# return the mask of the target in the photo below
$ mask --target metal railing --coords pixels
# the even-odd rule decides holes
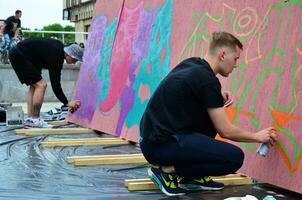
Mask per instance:
[[[36,31],[28,30],[22,30],[22,31],[27,39],[26,34],[27,33],[34,33],[40,37],[56,37],[54,38],[59,39],[64,43],[65,43],[66,37],[68,35],[72,35],[74,36],[74,40],[73,42],[81,43],[85,43],[85,42],[87,39],[88,32],[78,32],[60,31],[42,31],[34,30]],[[61,37],[58,37],[58,35],[61,35]]]

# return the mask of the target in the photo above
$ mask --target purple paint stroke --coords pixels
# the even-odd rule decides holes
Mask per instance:
[[[77,118],[82,119],[86,119],[90,124],[93,117],[96,107],[97,96],[99,92],[101,84],[101,80],[97,79],[96,74],[100,61],[100,55],[102,47],[103,40],[105,32],[107,19],[104,15],[99,17],[95,17],[92,24],[92,29],[89,34],[85,49],[83,61],[78,79],[78,83],[75,96],[74,94],[74,99],[77,99],[81,101],[81,107],[75,114]]]
[[[134,102],[133,101],[135,93],[133,89],[127,86],[123,89],[121,96],[120,103],[121,101],[121,109],[118,121],[117,126],[115,133],[116,135],[120,136],[124,121],[128,112],[132,107]]]
[[[125,86],[120,99],[121,108],[119,117],[116,129],[115,134],[120,135],[121,133],[124,122],[128,113],[132,109],[134,98],[135,92],[132,86],[135,79],[135,71],[137,67],[143,58],[147,55],[152,29],[153,24],[158,11],[154,10],[153,12],[148,12],[143,6],[139,20],[139,26],[138,31],[132,42],[132,54],[133,54],[130,68],[129,73],[130,86]]]
[[[133,52],[131,68],[130,67],[129,77],[131,84],[131,86],[135,79],[135,75],[134,72],[141,61],[147,54],[148,52],[150,39],[152,32],[152,27],[154,23],[154,21],[158,12],[158,10],[154,10],[153,12],[148,12],[144,7],[141,13],[140,22],[137,34],[134,38],[133,41],[133,47],[132,52]]]

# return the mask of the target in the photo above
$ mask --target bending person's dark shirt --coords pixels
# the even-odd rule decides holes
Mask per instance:
[[[63,66],[64,58],[64,47],[63,43],[57,40],[44,38],[35,38],[31,39],[27,39],[20,42],[17,45],[18,50],[22,53],[25,58],[29,61],[38,69],[42,72],[42,68],[48,69],[49,73],[50,80],[53,91],[58,99],[65,105],[69,102],[68,101],[62,89],[61,84],[61,71]]]

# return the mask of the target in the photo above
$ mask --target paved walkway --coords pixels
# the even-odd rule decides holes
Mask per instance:
[[[41,112],[46,112],[53,109],[58,108],[60,108],[63,104],[60,102],[44,102],[41,109]],[[22,102],[18,103],[13,103],[13,106],[22,106],[22,108],[25,114],[26,112],[27,114],[27,106],[26,102]]]

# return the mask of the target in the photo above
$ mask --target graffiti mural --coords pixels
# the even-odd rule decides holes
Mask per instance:
[[[244,48],[237,68],[228,79],[220,78],[224,89],[232,91],[235,102],[232,106],[226,109],[230,120],[238,126],[252,131],[256,131],[268,126],[273,126],[278,130],[279,140],[275,148],[271,149],[266,157],[260,157],[255,152],[259,144],[251,143],[237,143],[246,153],[245,165],[239,170],[246,174],[264,181],[302,193],[301,167],[302,137],[301,125],[302,121],[302,2],[297,0],[285,1],[270,0],[266,1],[230,0],[218,1],[204,0],[180,1],[164,0],[150,1],[128,0],[117,0],[107,1],[101,0],[96,2],[94,17],[86,45],[83,62],[73,98],[81,100],[81,108],[75,113],[69,116],[69,121],[97,130],[108,133],[137,142],[139,138],[139,122],[150,97],[159,83],[177,63],[188,57],[195,56],[203,56],[207,49],[212,32],[220,30],[231,32],[243,42]]]

